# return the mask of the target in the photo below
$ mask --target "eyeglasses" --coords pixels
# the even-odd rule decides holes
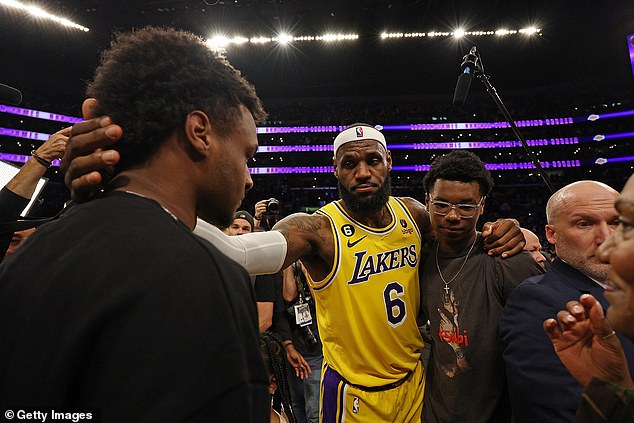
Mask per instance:
[[[450,209],[455,209],[458,214],[462,218],[472,218],[475,216],[478,206],[479,208],[486,197],[481,197],[480,201],[476,204],[455,204],[447,202],[436,200],[431,200],[430,202],[433,207],[433,211],[436,215],[445,216],[452,210]]]

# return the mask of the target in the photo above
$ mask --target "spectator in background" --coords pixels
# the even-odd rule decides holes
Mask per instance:
[[[236,236],[245,234],[253,232],[254,224],[254,220],[250,213],[242,210],[241,211],[237,211],[234,215],[232,223],[223,231],[230,236]]]
[[[117,165],[103,197],[70,208],[56,220],[39,228],[20,252],[0,266],[0,404],[6,410],[28,401],[33,408],[75,411],[88,406],[98,410],[102,422],[155,422],[264,421],[269,415],[270,406],[266,389],[269,383],[259,350],[255,301],[246,272],[218,249],[191,233],[198,215],[219,225],[227,225],[252,182],[245,163],[257,152],[256,122],[265,116],[254,90],[227,61],[216,56],[200,38],[188,32],[150,27],[119,35],[105,53],[87,92],[98,100],[104,112],[116,118],[126,135],[117,146],[125,158]],[[82,122],[73,127],[81,132]]]
[[[39,181],[51,165],[53,160],[61,158],[64,154],[66,147],[66,143],[70,134],[71,128],[67,127],[53,134],[42,145],[32,152],[31,156],[18,172],[5,186],[0,192],[0,222],[6,225],[0,233],[0,251],[5,252],[4,258],[13,253],[15,249],[30,236],[34,229],[23,227],[14,234],[15,226],[9,224],[18,220],[21,213],[29,203]]]
[[[546,207],[547,217],[546,234],[548,241],[555,246],[557,257],[545,275],[526,280],[512,294],[504,310],[500,326],[500,331],[504,344],[504,355],[514,417],[517,423],[543,421],[568,423],[573,420],[583,389],[564,366],[553,350],[551,343],[542,328],[543,321],[553,316],[560,310],[566,308],[566,303],[582,294],[592,294],[605,309],[609,305],[603,295],[611,265],[601,262],[598,256],[598,248],[617,227],[620,222],[613,204],[619,193],[607,185],[593,181],[580,181],[565,186],[551,196]],[[634,364],[634,346],[631,341],[619,336],[632,369]]]
[[[290,377],[294,409],[299,422],[317,423],[319,419],[319,398],[321,371],[323,361],[322,344],[319,336],[314,299],[307,280],[307,272],[299,260],[284,270],[284,278],[283,285],[276,289],[276,300],[274,316],[274,323],[275,331],[279,334],[286,351],[286,358],[295,371]],[[298,316],[309,316],[302,321]],[[301,312],[308,308],[307,314]]]
[[[275,296],[275,279],[282,279],[282,272],[274,273],[276,274],[251,276],[251,280],[255,293],[257,304],[258,314],[259,330],[262,331],[268,330],[272,325]],[[228,235],[233,236],[237,236],[253,232],[254,224],[254,219],[251,214],[244,210],[240,210],[235,213],[231,224],[223,231]]]
[[[582,295],[578,301],[570,301],[567,305],[567,310],[558,312],[557,317],[561,330],[557,326],[557,320],[550,318],[544,321],[544,327],[558,356],[576,380],[586,388],[582,397],[582,401],[575,418],[575,422],[595,422],[630,423],[634,421],[634,385],[621,343],[615,335],[614,328],[630,339],[634,338],[634,252],[634,176],[631,176],[623,189],[620,197],[615,204],[621,222],[618,229],[602,244],[597,253],[603,262],[612,264],[608,279],[610,289],[605,291],[605,296],[609,303],[606,320],[601,304],[589,294]]]
[[[536,234],[529,230],[524,228],[520,228],[523,234],[525,239],[525,244],[523,250],[529,252],[535,260],[541,267],[545,269],[546,263],[547,261],[545,257],[542,253],[542,247],[539,239]]]

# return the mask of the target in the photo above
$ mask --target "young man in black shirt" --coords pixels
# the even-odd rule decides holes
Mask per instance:
[[[424,180],[426,195],[425,200],[436,239],[428,245],[429,249],[421,273],[421,288],[422,310],[430,325],[433,342],[423,409],[423,422],[511,422],[510,405],[506,396],[506,382],[501,344],[498,334],[498,322],[506,300],[517,285],[528,277],[541,274],[542,270],[527,252],[505,259],[488,255],[483,246],[481,234],[476,229],[477,220],[483,212],[485,199],[493,187],[491,176],[478,157],[467,151],[456,150],[434,161]]]
[[[208,49],[203,40],[189,33],[168,29],[147,28],[119,36],[104,55],[87,93],[98,100],[101,110],[116,119],[125,134],[116,147],[123,154],[103,197],[71,208],[56,221],[39,227],[28,244],[0,266],[0,405],[6,409],[21,407],[71,413],[86,410],[99,416],[102,422],[153,422],[266,421],[269,415],[268,380],[259,352],[255,301],[246,271],[192,232],[198,215],[218,225],[227,225],[252,183],[246,164],[258,149],[255,122],[265,116],[254,90],[235,69]]]

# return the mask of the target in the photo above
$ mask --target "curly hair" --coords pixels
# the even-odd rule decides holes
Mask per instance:
[[[286,363],[286,355],[281,340],[275,333],[268,331],[264,331],[259,334],[261,354],[269,374],[274,376],[276,381],[277,387],[272,399],[272,406],[278,413],[283,410],[292,423],[297,421],[293,411],[291,395],[288,374]]]
[[[437,158],[432,163],[430,169],[423,179],[423,183],[426,193],[430,194],[437,179],[442,179],[452,181],[470,182],[475,181],[479,184],[481,196],[488,196],[494,185],[490,172],[486,169],[484,164],[477,155],[465,150],[455,150],[445,155]]]
[[[168,137],[184,124],[187,114],[194,110],[202,110],[208,115],[216,131],[224,137],[231,133],[232,126],[242,115],[239,106],[244,105],[252,114],[256,122],[261,122],[266,115],[252,85],[245,80],[226,60],[218,56],[205,44],[204,40],[189,32],[168,28],[147,27],[135,31],[116,34],[110,48],[102,52],[101,62],[87,88],[87,96],[96,98],[100,106],[100,113],[110,115],[123,129],[123,137],[115,146],[121,153],[121,160],[117,172],[144,161],[153,154]]]

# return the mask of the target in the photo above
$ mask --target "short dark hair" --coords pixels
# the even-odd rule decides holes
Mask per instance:
[[[94,79],[87,87],[87,96],[96,98],[100,107],[100,113],[110,115],[123,129],[123,137],[115,146],[122,153],[118,171],[142,162],[152,155],[167,138],[184,123],[187,114],[194,110],[202,110],[207,114],[220,135],[225,136],[231,134],[232,126],[241,116],[240,106],[244,105],[259,123],[266,115],[252,85],[245,80],[237,70],[211,50],[200,37],[188,32],[169,28],[146,27],[135,31],[116,34],[110,48],[102,52],[101,63],[95,72]]]
[[[442,179],[452,181],[470,182],[475,181],[479,184],[481,196],[488,196],[494,185],[490,172],[486,169],[484,164],[477,155],[465,150],[455,150],[445,155],[437,158],[432,163],[429,171],[423,179],[423,183],[426,193],[430,194],[437,179]]]

